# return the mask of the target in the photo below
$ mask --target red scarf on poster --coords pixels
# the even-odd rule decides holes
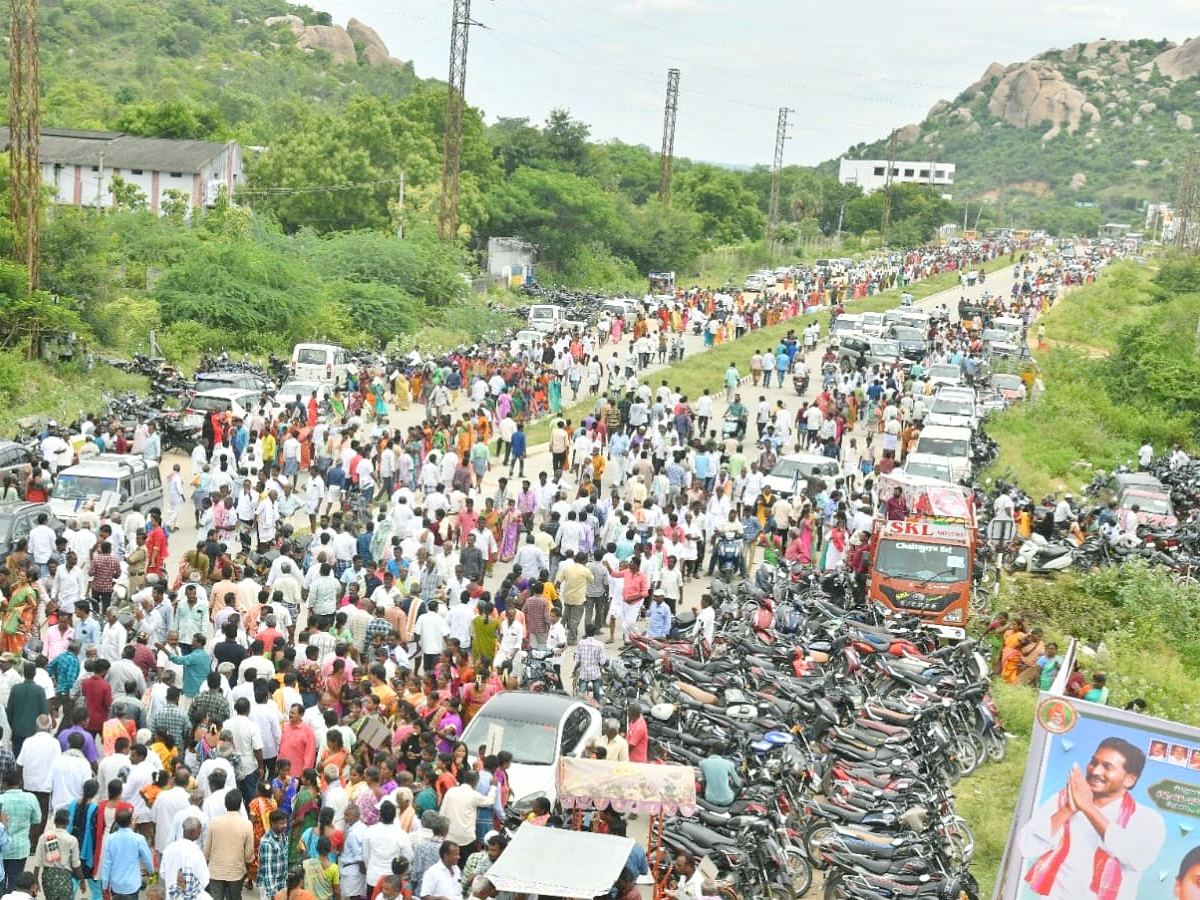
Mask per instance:
[[[1070,851],[1070,825],[1069,820],[1064,826],[1058,846],[1039,857],[1024,878],[1035,893],[1041,896],[1048,896],[1061,866]],[[1109,853],[1098,848],[1095,853],[1093,863],[1093,872],[1090,888],[1099,900],[1116,900],[1121,884],[1121,869],[1119,861]],[[1137,805],[1128,791],[1122,798],[1116,824],[1123,828],[1127,825]],[[1067,790],[1063,789],[1058,795],[1059,810],[1069,803]]]

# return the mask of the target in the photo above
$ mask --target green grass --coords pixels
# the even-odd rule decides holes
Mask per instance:
[[[996,702],[1005,727],[1012,736],[1005,759],[1001,763],[986,762],[970,776],[962,780],[955,789],[956,812],[967,820],[975,836],[975,854],[973,858],[972,870],[980,885],[980,897],[991,897],[1016,806],[1019,785],[1025,770],[1037,693],[1030,688],[1010,685],[997,681],[992,685],[992,695]]]
[[[876,295],[848,302],[848,309],[854,313],[869,312],[882,312],[898,305],[901,293],[908,292],[912,294],[915,302],[922,300],[936,293],[956,287],[959,282],[959,272],[955,271],[941,274],[903,287],[889,289]],[[973,267],[989,274],[1010,265],[1008,258],[1002,256]]]
[[[0,356],[0,436],[7,438],[15,434],[23,418],[30,417],[43,424],[51,418],[65,424],[73,421],[83,412],[100,412],[105,408],[101,398],[103,392],[146,391],[147,379],[141,376],[132,375],[99,363],[91,372],[83,372],[68,366],[52,367],[42,362],[28,361],[15,354],[3,352]]]
[[[1068,302],[1059,302],[1042,317],[1051,343],[1064,343],[1110,352],[1115,348],[1121,329],[1146,319],[1153,308],[1142,300],[1149,291],[1155,269],[1130,262],[1121,262],[1110,267],[1099,281],[1070,292]]]

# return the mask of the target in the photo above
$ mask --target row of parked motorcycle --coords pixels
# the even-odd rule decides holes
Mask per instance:
[[[969,867],[974,843],[970,827],[954,810],[952,786],[988,760],[1003,759],[1008,740],[988,692],[988,665],[971,640],[940,648],[934,635],[913,618],[891,618],[853,607],[851,575],[837,573],[823,576],[780,568],[764,579],[711,585],[718,620],[711,646],[697,638],[690,613],[680,615],[669,639],[658,641],[636,634],[604,673],[605,699],[614,703],[637,699],[646,707],[651,759],[697,767],[714,755],[734,762],[740,784],[732,805],[718,805],[701,799],[695,815],[667,817],[654,837],[667,849],[657,878],[668,879],[670,862],[678,852],[710,858],[726,891],[741,897],[798,898],[810,890],[814,869],[823,870],[825,900],[921,897],[957,900],[978,895]]]

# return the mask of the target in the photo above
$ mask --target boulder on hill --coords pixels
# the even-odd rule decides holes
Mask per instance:
[[[307,26],[298,38],[298,44],[302,49],[315,50],[319,49],[328,52],[335,64],[348,64],[357,62],[357,55],[353,41],[344,28],[336,26]]]
[[[1174,81],[1180,81],[1200,75],[1200,40],[1192,39],[1181,45],[1165,51],[1154,58],[1153,62],[1164,76]]]
[[[374,67],[393,64],[388,48],[379,35],[374,29],[356,18],[351,18],[346,26],[346,30],[353,42],[364,44],[363,58],[367,65]]]
[[[1080,90],[1068,82],[1058,69],[1046,62],[1029,62],[1009,70],[996,86],[989,101],[988,110],[991,115],[1019,128],[1026,128],[1048,123],[1052,126],[1049,133],[1055,136],[1064,125],[1069,133],[1076,131],[1086,114],[1094,124],[1099,118],[1099,113]]]

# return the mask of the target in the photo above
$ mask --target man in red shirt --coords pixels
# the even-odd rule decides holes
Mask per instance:
[[[627,709],[628,724],[626,730],[626,740],[628,744],[630,762],[645,763],[648,758],[648,733],[646,721],[642,716],[642,712],[639,703],[631,703]]]
[[[148,519],[145,547],[147,552],[146,573],[163,576],[165,568],[165,562],[168,555],[168,543],[165,531],[158,516],[152,513]]]
[[[293,771],[302,771],[314,767],[316,756],[316,746],[315,735],[311,727],[303,721],[303,708],[294,703],[289,710],[289,718],[282,728],[277,759],[289,761]]]
[[[108,716],[112,701],[112,691],[106,677],[111,665],[107,659],[99,658],[94,660],[91,674],[81,682],[81,692],[85,702],[88,715],[86,728],[94,734],[99,734]]]

